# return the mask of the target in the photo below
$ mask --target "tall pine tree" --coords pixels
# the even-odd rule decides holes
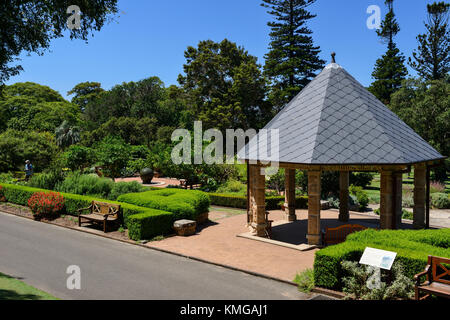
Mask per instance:
[[[443,2],[435,3],[427,5],[428,17],[428,21],[425,25],[427,33],[419,35],[417,38],[419,45],[418,50],[413,52],[414,61],[409,57],[409,65],[418,72],[421,77],[427,80],[437,80],[445,78],[450,70],[450,31],[448,23],[449,18],[450,4]]]
[[[325,62],[319,58],[320,47],[314,45],[313,40],[311,36],[312,32],[306,25],[308,21],[316,16],[307,11],[307,7],[317,0],[263,0],[262,6],[269,9],[268,13],[274,16],[275,20],[268,23],[268,25],[271,29],[270,35],[271,41],[269,47],[269,51],[265,56],[266,61],[264,69],[265,75],[270,79],[272,87],[270,95],[270,99],[277,112],[309,83],[315,75],[316,71],[322,68]]]
[[[385,3],[388,8],[388,12],[381,25],[381,29],[377,31],[378,36],[382,39],[383,43],[387,43],[388,49],[386,53],[377,61],[372,76],[375,80],[368,89],[385,104],[390,104],[391,95],[399,89],[403,80],[405,79],[408,73],[404,63],[406,58],[402,55],[394,42],[394,38],[400,30],[400,28],[395,16],[393,5],[394,0],[386,0]]]

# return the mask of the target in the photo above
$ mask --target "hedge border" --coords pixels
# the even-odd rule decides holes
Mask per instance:
[[[344,243],[327,247],[316,252],[314,263],[314,276],[316,286],[336,290],[341,290],[343,285],[341,280],[344,276],[341,266],[341,262],[345,260],[354,261],[359,261],[366,247],[370,247],[385,250],[397,252],[396,260],[403,264],[406,275],[411,278],[416,274],[422,271],[427,263],[428,255],[450,257],[450,250],[449,246],[450,238],[450,229],[426,230],[374,230],[371,229],[349,235]]]
[[[245,196],[234,195],[219,193],[208,193],[211,200],[211,204],[220,206],[247,209],[247,197]],[[285,196],[266,196],[266,210],[272,210],[281,209],[278,204],[280,202],[285,200]],[[308,205],[308,196],[296,196],[296,209],[307,209]]]
[[[114,204],[119,204],[121,207],[120,216],[127,228],[128,228],[129,238],[136,241],[144,239],[149,239],[155,236],[167,234],[171,231],[173,222],[175,217],[173,213],[161,210],[142,207],[127,203],[97,198],[93,197],[59,192],[65,198],[65,213],[72,215],[76,215],[77,209],[88,207],[92,201],[99,201]],[[26,206],[29,199],[34,192],[55,192],[51,190],[41,189],[25,186],[6,184],[0,183],[2,187],[7,201],[16,204]]]

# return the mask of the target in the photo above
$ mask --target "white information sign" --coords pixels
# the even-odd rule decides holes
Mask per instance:
[[[395,259],[397,254],[396,252],[387,251],[368,247],[367,246],[359,262],[360,264],[369,265],[377,268],[381,268],[386,270],[390,270]]]

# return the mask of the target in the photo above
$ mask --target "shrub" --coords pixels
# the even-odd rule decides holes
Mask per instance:
[[[132,193],[136,193],[148,191],[148,188],[144,187],[140,183],[136,181],[131,181],[133,182],[118,182],[114,183],[110,193],[108,196],[108,199],[115,200],[117,200],[118,197],[123,194]]]
[[[4,187],[0,186],[0,202],[5,202],[6,200],[4,193],[3,188]]]
[[[16,180],[14,176],[11,172],[7,172],[9,173],[0,173],[0,183],[12,183]]]
[[[450,257],[450,229],[430,230],[383,230],[379,231],[371,229],[360,232],[356,232],[348,236],[345,242],[337,245],[330,246],[320,250],[315,253],[314,269],[315,282],[316,286],[340,290],[343,284],[342,281],[343,273],[341,261],[345,260],[352,261],[359,261],[365,247],[370,247],[397,252],[396,261],[401,262],[405,269],[405,275],[410,278],[422,271],[427,263],[427,259],[428,255],[432,255],[444,257]]]
[[[227,194],[213,193],[208,193],[209,196],[213,205],[229,207],[245,209],[247,208],[247,197],[243,196]],[[284,203],[285,197],[283,196],[266,196],[266,210],[275,210],[280,209],[279,203],[282,202]],[[308,198],[305,196],[297,196],[296,199],[296,209],[307,209]]]
[[[371,300],[411,299],[414,295],[414,281],[404,275],[404,269],[400,262],[396,262],[394,263],[391,270],[392,278],[388,279],[387,275],[383,272],[377,273],[375,268],[364,265],[360,265],[356,262],[350,261],[343,261],[342,266],[343,270],[346,275],[343,279],[344,286],[343,290],[346,294],[346,299]]]
[[[302,272],[296,275],[294,282],[298,284],[298,287],[299,291],[306,293],[310,293],[314,287],[314,270],[312,269],[307,269]]]
[[[217,193],[236,193],[245,194],[247,191],[247,186],[241,182],[236,180],[228,180],[228,181],[217,189]]]
[[[445,191],[445,185],[442,183],[438,181],[432,181],[430,184],[430,193],[444,193]]]
[[[114,182],[107,178],[100,178],[96,175],[92,174],[81,174],[78,172],[74,172],[67,177],[61,182],[56,184],[55,189],[57,191],[68,193],[83,195],[95,195],[99,196],[103,198],[108,198],[109,195],[114,186]]]
[[[433,207],[440,209],[450,209],[450,200],[448,195],[444,193],[434,193],[432,194],[431,195],[431,203]]]
[[[62,172],[50,171],[50,172],[34,174],[27,184],[28,186],[43,189],[54,190],[57,183],[58,183],[64,180],[64,176]]]
[[[413,192],[410,190],[409,190],[405,192],[402,197],[402,206],[408,208],[412,208],[414,205],[414,199]]]
[[[355,173],[351,172],[350,175],[349,180],[350,178],[350,184],[364,188],[366,188],[371,184],[374,177],[374,173],[364,172],[357,172]]]
[[[349,193],[352,195],[356,196],[357,202],[359,205],[359,211],[364,211],[367,207],[369,202],[369,198],[367,194],[363,189],[362,187],[351,185],[349,188]]]
[[[28,204],[34,216],[44,216],[53,217],[60,213],[64,207],[64,199],[62,195],[58,193],[52,192],[36,192],[28,199]]]
[[[203,192],[195,190],[167,189],[160,189],[162,190],[157,190],[139,193],[132,193],[123,195],[118,198],[119,201],[153,209],[157,209],[174,213],[175,219],[189,219],[196,220],[199,215],[209,211],[210,200],[207,194]]]
[[[165,234],[170,232],[170,228],[163,218],[156,218],[157,215],[173,216],[173,214],[168,212],[136,206],[131,204],[105,200],[87,196],[65,193],[61,193],[65,200],[64,207],[64,212],[68,214],[76,214],[78,209],[88,207],[94,200],[121,205],[120,217],[124,222],[128,229],[132,228],[129,232],[129,237],[134,240],[149,239],[153,237]],[[8,202],[20,205],[27,205],[30,197],[36,192],[49,192],[49,190],[38,189],[24,186],[5,184],[0,184],[3,188],[5,196]],[[142,214],[142,216],[131,219],[129,218]],[[154,221],[154,224],[149,224],[149,220]]]

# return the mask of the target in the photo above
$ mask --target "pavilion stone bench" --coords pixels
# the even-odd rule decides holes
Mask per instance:
[[[423,300],[433,295],[434,295],[450,299],[450,259],[441,257],[428,256],[428,263],[424,271],[414,276],[416,282],[415,289],[415,300]],[[428,277],[425,282],[421,283],[420,280],[424,276]],[[421,297],[422,292],[426,294]]]
[[[83,219],[96,223],[101,223],[103,226],[103,232],[107,233],[106,232],[108,223],[115,223],[119,221],[120,205],[107,203],[96,201],[92,201],[92,203],[89,207],[78,210],[78,219],[79,225],[81,228],[82,220]],[[84,211],[89,211],[89,214],[80,214]]]
[[[184,220],[179,220],[174,222],[173,228],[177,235],[180,236],[189,236],[195,234],[196,230],[196,221],[183,219]]]

